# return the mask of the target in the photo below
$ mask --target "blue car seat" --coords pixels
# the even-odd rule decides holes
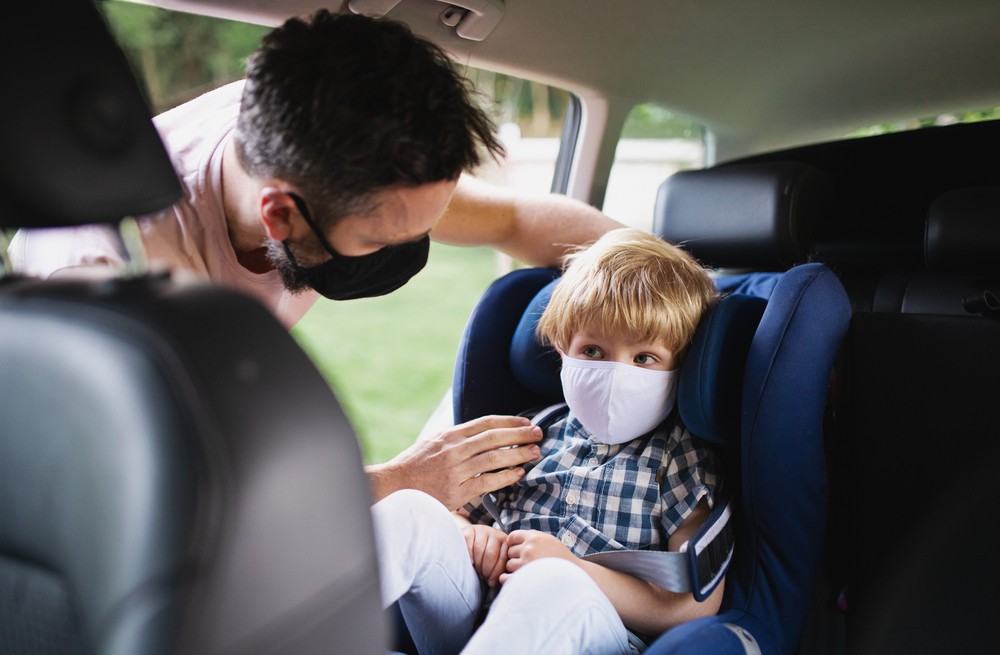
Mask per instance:
[[[828,189],[822,176],[809,167],[792,163],[722,167],[676,174],[664,184],[657,203],[655,232],[671,241],[679,242],[701,260],[738,273],[718,277],[718,286],[727,296],[703,319],[684,365],[677,403],[682,418],[696,436],[717,443],[733,462],[738,493],[735,553],[729,568],[722,611],[716,616],[693,621],[667,632],[649,646],[648,653],[795,653],[812,599],[826,527],[826,481],[823,424],[830,373],[851,313],[846,293],[831,269],[812,262],[774,273],[804,258],[809,249],[809,223]],[[458,423],[488,413],[515,413],[561,400],[557,356],[536,343],[532,328],[559,272],[547,269],[524,269],[500,278],[486,291],[470,317],[457,359],[453,384],[454,417]],[[750,272],[746,269],[772,268],[772,272]]]

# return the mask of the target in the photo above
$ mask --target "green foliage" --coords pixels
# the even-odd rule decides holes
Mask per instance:
[[[106,0],[97,4],[104,14],[113,33],[136,69],[138,77],[145,81],[150,101],[156,113],[181,103],[201,93],[242,77],[246,58],[259,43],[267,28],[243,23],[172,11],[115,0]]]
[[[972,123],[990,120],[1000,120],[1000,106],[972,111],[958,112],[927,118],[907,120],[894,123],[887,123],[874,125],[861,128],[850,133],[848,137],[865,137],[917,129],[961,123]]]
[[[642,104],[635,107],[628,116],[622,130],[622,138],[666,138],[699,139],[703,136],[701,126],[660,106],[652,104]]]

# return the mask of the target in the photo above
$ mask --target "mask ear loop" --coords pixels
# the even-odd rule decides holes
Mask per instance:
[[[298,195],[292,192],[286,192],[295,204],[297,209],[318,240],[320,244],[327,253],[334,257],[342,257],[333,248],[329,243],[316,222],[313,219],[303,199]],[[297,262],[291,254],[286,242],[282,242],[286,253],[298,266]]]

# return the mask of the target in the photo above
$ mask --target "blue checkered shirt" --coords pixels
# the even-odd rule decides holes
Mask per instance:
[[[713,506],[719,480],[711,451],[697,443],[676,417],[676,412],[654,431],[642,437],[617,445],[602,444],[591,439],[585,428],[571,414],[551,426],[540,444],[542,458],[531,466],[518,484],[494,492],[499,521],[495,521],[481,501],[466,506],[472,523],[491,524],[507,532],[519,529],[539,530],[557,536],[577,557],[610,550],[631,549],[666,550],[668,539],[704,497]]]

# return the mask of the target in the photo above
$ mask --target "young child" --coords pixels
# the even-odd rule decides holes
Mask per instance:
[[[581,558],[587,554],[620,549],[679,550],[710,513],[719,480],[711,452],[695,442],[676,417],[674,402],[679,364],[701,317],[717,294],[707,273],[687,253],[641,230],[623,228],[607,233],[592,246],[572,256],[538,324],[538,335],[556,347],[562,358],[561,379],[570,414],[550,427],[540,444],[541,455],[516,485],[495,493],[495,519],[480,504],[455,514],[462,531],[449,524],[445,509],[417,491],[400,492],[373,506],[380,551],[384,602],[400,601],[400,609],[421,653],[463,652],[568,653],[632,653],[668,628],[691,619],[716,613],[724,590],[721,584],[705,602],[697,603],[691,594],[679,594]],[[469,640],[481,602],[481,584],[501,588],[481,626]]]

